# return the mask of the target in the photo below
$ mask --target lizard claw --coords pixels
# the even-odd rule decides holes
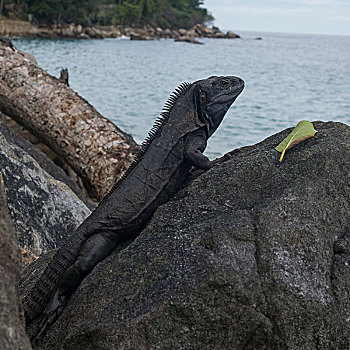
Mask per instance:
[[[62,312],[67,303],[65,297],[59,295],[58,290],[50,301],[43,313],[41,317],[35,332],[31,338],[31,340],[36,342],[45,335],[50,326],[54,323]]]

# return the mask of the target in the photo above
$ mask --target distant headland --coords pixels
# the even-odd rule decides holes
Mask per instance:
[[[205,8],[201,7],[202,0],[183,0],[179,1],[167,0],[88,0],[77,2],[69,0],[64,0],[54,3],[48,0],[24,0],[19,2],[15,0],[10,0],[2,3],[0,25],[0,35],[34,37],[91,39],[112,38],[126,36],[133,40],[149,40],[165,38],[173,38],[179,41],[196,42],[195,37],[224,38],[238,38],[240,36],[230,31],[224,34],[218,27],[208,27],[208,23],[212,22],[213,18]]]

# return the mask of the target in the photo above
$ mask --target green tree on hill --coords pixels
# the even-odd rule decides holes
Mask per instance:
[[[163,27],[188,28],[198,23],[203,23],[212,19],[205,8],[202,7],[204,1],[198,0],[19,0],[7,0],[4,4],[6,11],[6,3],[11,3],[11,6],[20,9],[19,13],[23,13],[23,17],[28,14],[32,14],[33,18],[37,23],[46,25],[53,24],[60,24],[73,23],[86,25],[87,24],[100,24],[104,25],[117,24],[138,25],[149,24]]]
[[[79,23],[83,23],[88,20],[90,15],[97,10],[93,0],[27,0],[28,13],[32,13],[34,17],[39,23],[50,24],[54,23],[57,24],[73,22]]]

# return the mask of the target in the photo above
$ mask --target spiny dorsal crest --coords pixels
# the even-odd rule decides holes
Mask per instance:
[[[109,196],[121,183],[130,173],[135,167],[142,158],[151,143],[155,138],[163,125],[165,124],[169,117],[172,109],[179,98],[189,90],[192,84],[187,82],[184,82],[176,88],[174,92],[170,95],[164,106],[160,115],[155,121],[153,126],[149,132],[147,136],[141,145],[139,152],[135,155],[134,159],[126,171],[113,187],[100,202],[97,208],[101,206],[105,202]]]

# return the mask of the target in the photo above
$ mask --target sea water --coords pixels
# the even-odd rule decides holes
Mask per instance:
[[[268,136],[287,127],[295,126],[299,120],[339,121],[350,124],[350,36],[336,36],[263,33],[242,32],[242,39],[201,39],[204,45],[175,42],[171,40],[145,41],[132,41],[124,39],[85,40],[29,39],[14,39],[15,46],[34,55],[40,66],[58,78],[61,68],[68,68],[70,86],[93,105],[103,115],[111,120],[124,131],[131,134],[138,143],[142,142],[162,108],[170,93],[181,83],[185,81],[191,82],[214,75],[235,75],[244,79],[246,83],[245,89],[228,112],[221,126],[209,141],[206,153],[210,158],[218,157],[235,148],[259,142]],[[262,40],[254,39],[262,36]]]

